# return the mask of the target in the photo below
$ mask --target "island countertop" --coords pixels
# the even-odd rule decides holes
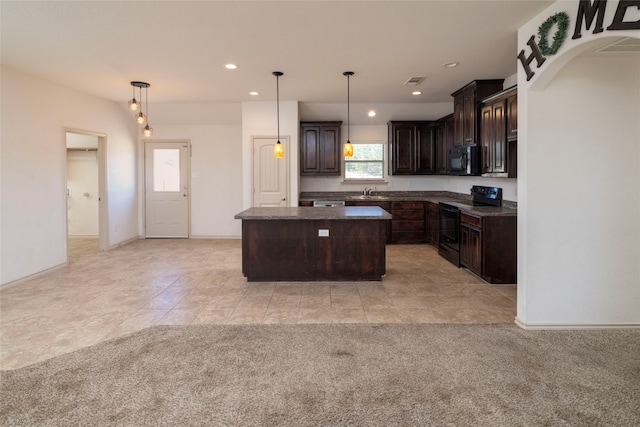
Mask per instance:
[[[235,219],[248,220],[355,220],[389,220],[392,218],[391,214],[379,207],[375,206],[342,206],[338,207],[253,207],[239,213],[234,216]]]

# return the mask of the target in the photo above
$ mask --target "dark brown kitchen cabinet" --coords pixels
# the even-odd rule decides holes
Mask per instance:
[[[436,125],[434,121],[388,121],[389,143],[389,175],[411,175],[432,174],[436,172],[436,137],[435,133]]]
[[[300,175],[307,176],[337,176],[341,175],[341,154],[340,149],[341,143],[340,139],[341,121],[333,121],[329,122],[301,122],[300,131]]]
[[[359,201],[347,200],[345,203],[346,206],[377,206],[383,209],[389,213],[393,212],[391,207],[392,203],[389,201],[375,201],[371,200],[365,201]],[[389,243],[391,242],[391,234],[392,230],[391,225],[391,219],[386,222],[386,242]]]
[[[508,141],[517,140],[517,88],[512,88],[509,92],[506,101],[506,122],[507,128],[506,135]]]
[[[391,205],[391,212],[392,216],[391,225],[391,243],[423,243],[425,240],[425,219],[424,202],[420,201],[394,201]]]
[[[476,80],[471,82],[451,95],[454,97],[454,139],[453,144],[456,146],[463,146],[476,145],[479,137],[479,127],[480,101],[484,98],[492,94],[502,90],[503,79],[497,79],[495,80]]]
[[[507,148],[506,131],[506,116],[505,118],[506,103],[506,99],[500,99],[489,104],[483,107],[481,111],[481,134],[480,143],[482,151],[481,157],[483,173],[505,173],[507,170],[506,163],[507,159],[506,152]]]
[[[482,277],[482,264],[481,229],[469,225],[465,223],[461,223],[460,230],[461,241],[460,252],[460,260],[461,264],[477,275]]]
[[[460,263],[471,271],[490,283],[504,284],[517,282],[517,249],[516,245],[517,239],[517,216],[513,215],[508,216],[496,215],[481,216],[463,211],[460,215]]]
[[[513,87],[484,99],[482,104],[480,125],[481,129],[480,144],[482,148],[482,174],[500,174],[500,176],[517,177],[517,88]]]
[[[439,174],[448,174],[450,167],[450,150],[454,142],[454,115],[452,114],[438,120],[436,126],[436,169]]]
[[[429,202],[429,201],[425,203],[426,221],[425,222],[426,233],[425,238],[426,242],[438,248],[439,246],[439,232],[440,228],[439,221],[439,204],[435,202]]]

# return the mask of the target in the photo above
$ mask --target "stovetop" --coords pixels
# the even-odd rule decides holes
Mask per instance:
[[[497,187],[477,186],[474,185],[470,190],[472,197],[472,201],[474,206],[502,206],[502,188]]]

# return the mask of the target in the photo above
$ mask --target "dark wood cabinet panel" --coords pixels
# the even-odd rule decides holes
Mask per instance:
[[[400,201],[396,202],[392,202],[391,211],[392,216],[391,227],[391,243],[423,243],[425,240],[425,219],[424,202],[420,201]]]
[[[333,122],[301,122],[300,135],[300,174],[307,176],[319,175],[321,176],[341,174],[340,135],[341,121],[335,121]]]
[[[517,239],[517,216],[487,216],[481,217],[462,212],[460,222],[460,260],[461,264],[490,283],[516,283],[517,277],[516,243]]]
[[[512,90],[511,94],[507,98],[506,103],[507,107],[506,116],[506,122],[507,126],[506,135],[508,141],[517,140],[517,129],[518,125],[517,112],[517,90]]]
[[[480,110],[480,101],[484,98],[492,94],[502,90],[503,80],[500,79],[496,80],[475,80],[465,86],[452,94],[454,98],[454,145],[476,145],[479,138],[480,126],[479,122]]]
[[[508,170],[506,166],[507,158],[506,119],[505,115],[506,100],[501,99],[483,107],[481,111],[481,129],[482,129],[480,141],[482,149],[482,153],[483,173],[504,173]]]
[[[480,230],[469,226],[465,224],[461,224],[461,236],[460,259],[461,264],[477,275],[482,276],[482,265],[481,232]]]
[[[452,114],[439,120],[438,121],[436,127],[436,169],[439,174],[447,174],[450,169],[450,150],[454,143],[454,115]]]
[[[380,280],[386,269],[385,228],[384,220],[243,220],[242,229],[242,264],[243,272],[248,281],[306,280]],[[317,232],[322,229],[328,231],[329,237],[319,237]]]
[[[425,205],[426,218],[425,229],[425,238],[426,242],[436,247],[439,247],[439,232],[440,228],[439,221],[439,204],[434,202],[426,202]]]
[[[517,177],[517,90],[515,87],[506,90],[484,99],[482,104],[480,124],[481,128],[480,143],[482,150],[483,173],[505,174],[509,177]]]
[[[383,209],[389,213],[393,212],[392,211],[391,206],[391,201],[354,201],[350,200],[345,202],[346,206],[377,206]],[[392,231],[391,224],[392,220],[385,221],[386,242],[389,243],[391,242],[391,235]]]
[[[389,133],[389,174],[394,175],[410,175],[431,174],[436,172],[436,139],[435,130],[436,126],[435,122],[430,121],[420,122],[399,122],[396,121],[388,123]]]

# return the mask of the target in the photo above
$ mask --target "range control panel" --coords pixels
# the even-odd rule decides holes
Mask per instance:
[[[502,189],[498,187],[474,186],[471,189],[471,195],[472,195],[474,204],[483,204],[493,206],[501,206],[502,200]]]

